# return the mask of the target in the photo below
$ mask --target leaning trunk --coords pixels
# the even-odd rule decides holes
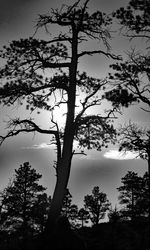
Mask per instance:
[[[67,94],[68,94],[67,109],[67,115],[63,141],[63,147],[61,155],[57,163],[57,177],[56,184],[52,200],[45,231],[48,236],[55,226],[62,209],[64,195],[68,184],[70,174],[71,164],[73,149],[74,131],[75,126],[74,122],[75,114],[76,90],[76,84],[77,62],[78,60],[77,55],[78,35],[75,29],[73,30],[72,43],[72,58],[71,63],[69,69],[69,84]]]
[[[72,149],[72,147],[71,146],[69,151],[69,149],[66,149],[64,157],[58,162],[58,167],[56,184],[52,200],[51,205],[45,230],[46,234],[50,235],[50,234],[53,230],[56,224],[58,218],[61,212],[61,208],[62,209],[64,195],[66,190],[69,178],[71,165]],[[67,152],[70,151],[71,153]]]

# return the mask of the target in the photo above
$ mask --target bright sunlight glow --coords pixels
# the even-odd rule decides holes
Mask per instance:
[[[118,160],[126,160],[137,159],[138,154],[130,151],[124,152],[120,152],[116,149],[112,150],[110,150],[105,153],[104,156],[106,158]]]

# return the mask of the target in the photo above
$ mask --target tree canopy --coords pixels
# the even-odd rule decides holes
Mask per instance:
[[[139,37],[143,37],[149,40],[150,36],[149,37],[150,32],[149,28],[150,24],[150,4],[149,0],[130,0],[127,6],[127,8],[122,7],[113,13],[113,16],[118,18],[119,19],[121,24],[125,27],[127,31],[127,35],[132,38]]]
[[[93,224],[97,225],[99,222],[99,220],[104,218],[107,210],[109,210],[110,203],[109,202],[107,198],[107,195],[103,192],[101,192],[98,186],[95,186],[92,191],[92,194],[90,195],[86,195],[84,198],[84,204],[85,208],[89,213],[90,220],[91,220]]]
[[[39,218],[39,214],[35,213],[35,209],[37,208],[37,202],[38,204],[38,209],[40,208],[40,202],[43,207],[44,202],[43,198],[39,203],[39,197],[45,195],[46,200],[48,200],[47,195],[43,192],[47,189],[38,183],[42,175],[36,172],[35,168],[32,168],[29,162],[25,162],[17,169],[15,169],[15,175],[12,181],[8,185],[1,193],[1,222],[3,230],[9,230],[10,234],[14,231],[18,231],[18,230],[22,231],[22,236],[26,236],[27,232],[34,231],[38,230],[36,229],[41,226],[41,222]],[[48,209],[48,204],[47,207]],[[43,215],[44,217],[44,212]]]
[[[128,172],[125,176],[121,178],[122,185],[118,188],[117,188],[120,193],[118,198],[123,207],[120,211],[120,216],[121,218],[126,220],[130,219],[132,220],[138,217],[143,216],[147,216],[148,214],[148,206],[149,208],[148,201],[148,195],[149,197],[148,190],[148,180],[149,178],[147,173],[145,173],[143,177],[139,176],[136,172],[129,171]]]
[[[121,29],[124,35],[131,40],[136,39],[143,45],[140,49],[135,48],[130,49],[127,53],[128,58],[120,63],[115,63],[109,66],[113,69],[113,73],[109,74],[110,80],[113,82],[114,88],[105,95],[112,102],[114,106],[122,106],[127,107],[132,104],[139,102],[142,104],[142,109],[147,112],[150,112],[150,73],[149,46],[150,32],[149,27],[150,23],[149,12],[149,6],[150,4],[148,0],[131,0],[128,4],[126,8],[122,7],[113,13],[113,17],[116,17],[121,25]],[[131,45],[132,48],[132,42]]]

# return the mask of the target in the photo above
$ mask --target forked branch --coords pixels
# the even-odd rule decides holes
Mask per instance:
[[[18,119],[13,119],[15,120],[11,120],[8,124],[8,128],[11,128],[5,136],[0,136],[0,146],[4,141],[4,140],[10,137],[15,136],[21,133],[25,133],[36,132],[43,134],[55,135],[56,138],[58,132],[56,130],[52,130],[42,129],[36,124],[31,120],[26,119],[22,120]]]

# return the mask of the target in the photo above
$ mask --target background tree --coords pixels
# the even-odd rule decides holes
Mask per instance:
[[[112,65],[112,67],[116,72],[112,78],[120,84],[121,88],[120,89],[118,83],[115,90],[116,91],[112,90],[110,95],[108,94],[111,100],[117,90],[118,97],[116,101],[118,102],[121,93],[122,96],[122,91],[126,91],[126,96],[130,96],[125,103],[124,101],[125,105],[130,104],[136,101],[140,102],[142,105],[142,109],[147,112],[150,112],[150,56],[149,52],[150,46],[149,47],[150,37],[150,0],[131,0],[127,6],[127,8],[121,8],[114,13],[114,14],[120,22],[123,28],[125,28],[127,37],[131,40],[134,39],[141,39],[142,47],[139,51],[132,50],[129,54],[129,59],[121,64]],[[143,41],[146,41],[145,47]],[[150,226],[149,228],[149,237],[150,235]],[[150,197],[149,199],[149,205],[150,203]],[[150,210],[150,204],[149,207]]]
[[[112,64],[111,66],[114,71],[115,72],[110,74],[110,80],[113,86],[111,91],[107,92],[105,96],[108,100],[110,100],[115,107],[127,107],[132,104],[140,102],[141,106],[141,109],[146,112],[150,112],[150,59],[149,55],[150,29],[149,30],[150,24],[150,2],[147,0],[131,0],[128,4],[126,8],[121,8],[114,12],[113,15],[120,22],[123,32],[126,36],[132,42],[133,39],[138,39],[139,42],[142,41],[142,45],[140,51],[133,49],[128,52],[128,59],[124,60],[124,62]],[[130,123],[129,126],[125,126],[125,128],[121,129],[121,133],[124,133],[121,148],[138,152],[142,158],[146,158],[148,161],[148,167],[149,165],[149,129],[142,129],[135,125]],[[150,186],[150,178],[149,180],[149,188]],[[145,47],[144,44],[144,40],[145,42]],[[150,202],[150,196],[149,199]]]
[[[35,225],[36,231],[41,232],[43,233],[45,228],[46,223],[48,216],[48,212],[50,208],[51,202],[51,196],[47,197],[49,196],[45,193],[40,193],[42,194],[38,194],[36,199],[34,203],[34,205],[32,209],[32,216],[33,224]]]
[[[107,99],[111,101],[114,107],[121,107],[119,106],[127,107],[132,104],[141,102],[140,103],[142,104],[142,109],[146,112],[150,112],[150,99],[149,95],[150,91],[150,76],[149,72],[150,64],[149,56],[147,55],[141,55],[137,54],[133,51],[132,51],[129,56],[129,60],[121,63],[117,63],[109,66],[117,73],[111,74],[109,76],[110,80],[113,85],[113,86],[112,90],[108,91],[105,96]]]
[[[146,189],[148,188],[144,185],[146,185],[145,178],[139,177],[137,173],[131,171],[127,171],[129,172],[121,179],[121,181],[123,185],[118,188],[117,188],[120,193],[119,197],[120,203],[124,205],[124,208],[120,210],[121,216],[122,218],[126,219],[130,219],[132,220],[136,218],[137,217],[145,215],[146,210],[145,208],[147,197],[146,199],[144,198],[147,194]]]
[[[101,192],[100,191],[98,186],[95,186],[92,191],[92,194],[90,195],[86,195],[84,198],[84,203],[85,209],[89,212],[90,216],[90,220],[91,220],[93,224],[98,225],[100,219],[103,219],[105,216],[106,211],[109,210],[110,203],[109,202],[105,193]]]
[[[82,208],[80,210],[79,208],[78,215],[78,220],[81,221],[81,226],[84,227],[84,224],[87,223],[88,223],[89,219],[90,218],[89,213],[86,209]]]
[[[148,172],[145,172],[145,173],[142,178],[142,180],[140,184],[140,193],[139,191],[140,196],[136,203],[136,205],[139,216],[147,218],[146,217],[150,218],[149,217],[149,176]]]
[[[39,181],[42,176],[41,174],[36,173],[36,170],[32,168],[28,161],[26,162],[17,169],[15,169],[15,176],[11,183],[7,186],[1,194],[2,209],[3,223],[3,228],[6,230],[10,230],[10,233],[14,231],[19,229],[19,233],[20,232],[22,231],[22,235],[25,239],[26,237],[29,232],[34,230],[34,226],[35,222],[33,219],[33,210],[34,208],[37,204],[37,200],[39,200],[39,195],[43,195],[43,193],[45,190],[44,186],[38,184]]]
[[[117,106],[121,104],[121,105],[126,107],[132,103],[136,102],[140,102],[144,105],[143,110],[150,112],[150,69],[149,47],[150,35],[150,4],[149,0],[131,0],[127,6],[127,8],[121,8],[112,14],[119,20],[122,28],[125,28],[126,31],[125,35],[131,39],[142,39],[142,45],[144,39],[146,42],[146,47],[141,48],[140,52],[136,51],[135,49],[128,53],[129,59],[124,62],[117,63],[110,66],[117,72],[113,74],[114,75],[110,74],[110,78],[114,81],[115,88],[108,92],[107,95],[108,99],[112,101],[113,104]],[[143,50],[141,53],[142,48]]]
[[[131,151],[136,152],[141,159],[147,160],[148,164],[148,173],[147,177],[149,177],[148,180],[149,197],[148,195],[147,197],[149,204],[149,218],[150,216],[150,130],[148,129],[144,129],[135,124],[129,123],[129,125],[127,125],[123,128],[120,129],[120,135],[121,133],[120,142],[120,150],[124,150],[124,151],[128,150]]]
[[[1,102],[5,105],[13,105],[17,102],[19,104],[26,102],[26,108],[32,111],[46,110],[50,112],[52,118],[51,123],[48,128],[44,128],[37,124],[33,117],[29,119],[12,119],[8,124],[9,132],[1,137],[2,142],[7,138],[23,133],[37,132],[51,136],[57,147],[56,172],[57,178],[46,227],[46,235],[50,231],[60,214],[63,202],[63,198],[66,190],[70,174],[72,157],[75,152],[73,148],[73,140],[76,139],[81,147],[101,149],[101,147],[110,140],[115,132],[111,124],[109,118],[113,118],[112,109],[105,113],[99,111],[97,115],[92,113],[86,114],[90,108],[101,104],[102,100],[100,93],[103,93],[107,81],[103,79],[97,79],[87,75],[85,72],[80,73],[78,67],[78,62],[85,56],[98,54],[106,57],[110,59],[121,59],[111,53],[108,42],[110,35],[107,28],[111,23],[111,19],[105,14],[99,11],[92,13],[88,13],[87,8],[89,0],[87,0],[80,6],[80,0],[69,6],[63,5],[61,9],[52,10],[50,14],[40,15],[37,24],[37,29],[45,27],[47,31],[50,25],[54,25],[61,29],[59,34],[54,34],[54,37],[49,37],[50,33],[47,33],[48,37],[45,41],[33,38],[26,39],[22,39],[18,41],[12,41],[9,46],[5,46],[0,55],[5,65],[1,68],[0,73],[1,81],[0,96]],[[56,107],[61,107],[65,104],[67,112],[65,124],[62,130],[54,118],[54,111]],[[83,48],[88,48],[88,41],[91,39],[97,41],[101,47],[94,50],[83,50]],[[76,99],[79,89],[83,94],[83,98],[79,101],[80,109],[78,113],[75,109],[78,104]]]
[[[63,201],[63,207],[62,205],[61,215],[66,217],[70,220],[68,221],[73,225],[77,224],[75,223],[77,222],[75,222],[78,216],[78,209],[77,205],[73,204],[72,203],[72,195],[71,195],[69,190],[67,187],[66,191]]]

